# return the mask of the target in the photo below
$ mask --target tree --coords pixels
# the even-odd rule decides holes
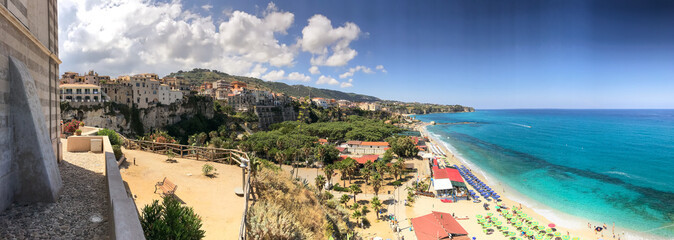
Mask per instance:
[[[320,193],[325,185],[326,181],[325,177],[323,175],[319,175],[315,178],[315,182],[316,186]]]
[[[393,153],[390,148],[388,149],[387,149],[383,155],[383,156],[382,160],[386,163],[388,163],[392,161],[393,157]]]
[[[379,174],[375,174],[373,177],[372,182],[372,186],[376,196],[378,193],[382,185],[382,179]]]
[[[342,163],[344,165],[344,169],[347,175],[348,175],[349,181],[351,184],[352,176],[354,176],[357,169],[358,168],[356,160],[352,158],[348,157],[346,158],[348,159],[343,160]]]
[[[360,210],[355,210],[352,215],[352,216],[356,221],[357,226],[359,224],[359,220],[362,216],[362,212],[361,214]]]
[[[356,202],[356,198],[357,194],[362,192],[362,191],[359,185],[355,184],[349,187],[349,189],[353,195],[354,202]]]
[[[147,205],[142,209],[140,219],[144,234],[147,239],[202,239],[205,235],[205,231],[201,229],[202,225],[200,217],[195,213],[191,207],[181,206],[180,202],[174,197],[169,195],[163,198],[161,206],[158,200],[154,200],[152,204]]]
[[[335,169],[335,165],[333,164],[329,164],[323,168],[323,172],[324,172],[326,177],[329,184],[331,184],[331,179]]]
[[[382,207],[382,204],[380,200],[379,200],[377,196],[374,196],[371,201],[371,205],[374,210],[376,213],[377,219],[379,219],[379,211]]]
[[[404,170],[405,166],[403,158],[399,159],[393,164],[392,169],[395,176],[396,180],[398,180],[398,176],[403,175]]]
[[[344,204],[344,205],[346,209],[347,205],[348,201],[352,198],[346,194],[343,194],[341,198],[340,199],[340,203]]]
[[[390,144],[390,149],[396,154],[401,157],[413,157],[417,155],[419,150],[414,143],[410,137],[404,136],[397,137],[392,137],[386,140]]]
[[[366,167],[361,169],[360,168],[360,173],[363,178],[365,181],[366,185],[369,185],[369,180],[371,176],[372,173],[370,169]]]

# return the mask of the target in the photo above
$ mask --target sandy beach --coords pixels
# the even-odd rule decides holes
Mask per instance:
[[[166,177],[178,186],[175,194],[187,207],[192,207],[202,220],[202,228],[205,232],[205,239],[237,239],[239,232],[240,223],[244,207],[244,199],[235,195],[234,188],[242,186],[241,169],[237,166],[179,158],[176,157],[177,163],[171,163],[165,162],[167,156],[142,151],[122,149],[128,160],[128,165],[122,167],[120,171],[123,179],[129,187],[135,198],[135,202],[139,210],[154,200],[161,200],[160,194],[154,192],[156,182],[162,181]],[[213,165],[217,170],[217,175],[212,178],[202,175],[202,166],[207,163]]]
[[[427,125],[423,124],[417,128],[424,136],[428,136],[431,143],[446,153],[446,158],[450,165],[463,165],[471,169],[473,174],[494,188],[498,194],[502,196],[502,203],[511,208],[515,206],[519,208],[521,205],[523,213],[524,212],[543,225],[547,225],[554,222],[558,231],[565,235],[567,232],[573,237],[579,237],[582,239],[614,239],[611,230],[611,226],[601,234],[597,234],[586,224],[591,223],[592,226],[598,226],[604,224],[590,221],[563,213],[551,213],[552,217],[544,215],[533,209],[546,209],[546,207],[532,201],[525,201],[521,202],[514,200],[517,198],[522,198],[523,195],[508,187],[501,184],[491,177],[486,177],[484,173],[467,162],[456,157],[453,152],[442,143],[432,137],[426,130]],[[432,211],[440,211],[450,213],[455,213],[457,217],[468,217],[468,220],[459,220],[459,223],[469,232],[469,236],[478,239],[510,239],[498,233],[487,235],[482,231],[482,227],[477,222],[475,216],[478,214],[485,215],[490,212],[497,216],[499,216],[494,207],[493,202],[487,202],[493,207],[488,211],[483,208],[481,203],[474,203],[471,201],[460,201],[456,203],[443,203],[439,200],[426,197],[419,197],[413,207],[408,207],[407,212],[408,218],[416,217],[430,213]],[[617,234],[624,231],[616,227],[615,232]],[[468,188],[474,190],[472,186],[468,185]],[[626,239],[622,235],[620,239]],[[615,239],[618,239],[618,234]]]

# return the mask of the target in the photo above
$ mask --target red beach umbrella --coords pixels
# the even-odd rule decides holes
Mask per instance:
[[[547,226],[551,228],[552,228],[556,226],[554,223],[551,223]]]

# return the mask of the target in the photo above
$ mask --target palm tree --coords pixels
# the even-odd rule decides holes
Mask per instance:
[[[377,219],[379,219],[379,211],[382,207],[382,203],[381,202],[378,198],[377,196],[376,196],[372,198],[371,203],[372,208],[374,209],[376,213]]]
[[[344,163],[345,165],[345,169],[349,178],[349,181],[351,185],[352,176],[355,175],[355,172],[357,168],[357,164],[355,160],[356,159],[348,158],[347,158]]]
[[[366,185],[369,185],[368,181],[371,175],[371,170],[367,168],[362,168],[361,170],[360,168],[360,173],[363,178],[365,181]]]
[[[376,196],[378,196],[378,192],[380,189],[382,185],[382,178],[378,175],[380,174],[375,174],[373,177],[372,182],[372,186]]]
[[[356,225],[360,224],[359,223],[359,220],[362,216],[362,212],[361,214],[360,210],[355,210],[352,215],[353,219],[354,217],[356,221]]]
[[[285,158],[286,157],[284,152],[282,151],[277,151],[274,157],[275,157],[275,159],[279,164],[279,168],[281,168],[282,163]]]
[[[398,159],[393,165],[391,169],[394,176],[395,180],[398,180],[398,176],[403,174],[404,168],[404,160],[400,159]]]
[[[325,185],[326,181],[325,177],[323,175],[319,175],[315,178],[315,183],[318,190],[319,190],[319,194],[322,190],[324,185]]]
[[[357,194],[362,192],[362,191],[359,185],[355,184],[349,187],[349,190],[352,192],[353,196],[354,202],[356,202],[356,198]]]
[[[352,198],[346,194],[343,194],[341,198],[340,199],[340,203],[344,204],[344,205],[346,209],[347,205],[348,201]]]
[[[324,172],[326,177],[329,184],[331,184],[331,179],[334,172],[335,168],[334,164],[329,164],[331,165],[328,165],[323,168],[323,172]]]

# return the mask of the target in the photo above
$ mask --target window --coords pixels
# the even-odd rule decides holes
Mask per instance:
[[[136,87],[140,87],[140,83],[136,83]]]
[[[91,92],[90,91],[92,90],[88,89],[84,89],[84,93],[86,94],[90,94]]]
[[[82,89],[76,89],[76,94],[82,94]]]

